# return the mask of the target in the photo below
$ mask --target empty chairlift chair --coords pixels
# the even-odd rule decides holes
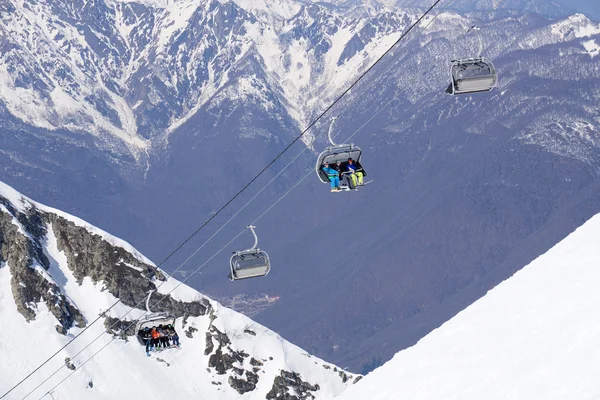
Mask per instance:
[[[270,270],[270,261],[267,253],[257,248],[258,240],[257,236],[254,230],[255,226],[247,226],[251,231],[255,239],[253,247],[249,249],[240,251],[234,252],[230,259],[230,270],[229,279],[233,281],[238,280],[266,276]]]
[[[151,312],[149,306],[150,297],[154,290],[149,290],[146,302],[146,307],[147,313],[142,317],[138,321],[136,325],[135,331],[139,342],[143,345],[145,344],[143,337],[143,331],[146,327],[151,329],[160,325],[166,326],[170,325],[175,326],[175,321],[176,317],[168,313],[163,312],[159,312],[155,313]]]
[[[455,60],[451,61],[450,72],[452,82],[447,89],[447,93],[454,95],[489,91],[495,87],[498,79],[496,70],[492,62],[484,58],[468,58],[470,59]]]
[[[329,179],[327,175],[323,170],[324,163],[327,162],[333,166],[338,162],[342,163],[344,170],[348,163],[348,159],[352,158],[357,165],[361,167],[362,172],[366,177],[366,173],[360,164],[362,153],[361,149],[357,146],[353,144],[342,144],[338,145],[334,143],[331,136],[332,128],[336,118],[332,118],[328,133],[328,138],[331,145],[324,150],[318,157],[315,168],[317,175],[322,183],[330,183]]]

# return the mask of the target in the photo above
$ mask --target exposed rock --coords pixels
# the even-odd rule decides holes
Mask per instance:
[[[254,366],[262,366],[263,364],[262,362],[257,360],[253,357],[252,357],[250,361],[250,364]]]
[[[126,320],[121,320],[117,318],[111,317],[106,317],[104,324],[106,329],[109,334],[118,335],[123,338],[125,338],[128,336],[136,336],[135,328],[136,324],[134,321]]]
[[[230,345],[230,341],[228,337],[225,333],[222,333],[219,329],[214,326],[210,326],[209,330],[212,334],[212,335],[217,341],[219,345],[223,347],[228,345],[229,343]]]
[[[243,394],[251,391],[255,389],[258,382],[258,376],[250,371],[246,371],[246,380],[230,376],[228,380],[229,385],[236,390],[239,394]]]
[[[228,352],[224,353],[220,345],[215,352],[215,353],[210,356],[209,361],[209,367],[214,368],[218,374],[225,374],[229,370],[233,370],[233,365],[236,361],[243,365],[244,358],[248,357],[248,355],[242,351],[234,351],[229,348],[225,348]]]
[[[67,334],[71,326],[85,327],[86,321],[79,311],[68,299],[45,271],[50,268],[50,261],[44,251],[44,243],[50,226],[56,238],[58,250],[64,253],[67,260],[67,265],[78,283],[82,284],[84,278],[89,276],[94,283],[102,282],[102,289],[107,291],[128,306],[133,307],[143,304],[149,290],[155,290],[167,277],[154,265],[146,264],[123,248],[111,244],[101,236],[90,232],[86,228],[56,214],[44,212],[32,207],[23,212],[18,211],[6,198],[0,196],[0,203],[4,206],[0,211],[0,262],[5,261],[11,270],[11,285],[18,311],[30,322],[36,315],[38,302],[43,301],[61,325],[55,328],[60,334]],[[212,310],[209,300],[189,302],[176,301],[170,296],[154,292],[152,296],[152,310],[157,312],[164,311],[179,317],[190,315],[195,316],[205,315]],[[104,325],[111,334],[118,334],[123,337],[135,335],[135,325],[131,326],[132,321],[107,318]],[[196,328],[189,328],[189,337]]]
[[[346,383],[350,377],[342,370],[339,370],[338,374],[341,378],[343,383]]]
[[[58,325],[58,323],[55,327],[56,331],[61,334],[64,335],[66,335],[68,333],[67,329],[65,329],[62,325]]]
[[[253,331],[249,329],[244,329],[244,333],[251,334],[249,335],[256,336],[256,333]]]
[[[43,301],[51,312],[57,319],[62,327],[58,332],[65,332],[75,324],[79,327],[85,327],[85,320],[77,308],[72,305],[57,285],[50,281],[45,272],[49,267],[49,261],[45,254],[41,243],[46,233],[43,222],[42,214],[35,209],[31,209],[26,213],[21,213],[14,209],[6,199],[0,196],[0,201],[9,212],[0,208],[0,262],[6,261],[11,271],[11,286],[17,309],[24,317],[28,321],[35,319],[38,302]],[[23,229],[27,229],[27,234],[12,222],[14,217],[23,225]]]
[[[353,384],[354,384],[358,383],[363,377],[362,375],[359,375],[354,379]]]
[[[68,369],[72,370],[76,370],[76,369],[75,365],[71,362],[71,358],[70,357],[66,357],[65,360],[65,365]]]
[[[232,367],[232,371],[238,375],[240,375],[240,376],[244,374],[244,369],[235,367]]]
[[[166,278],[158,268],[152,265],[143,263],[123,248],[113,245],[106,241],[99,235],[89,232],[85,227],[77,226],[73,222],[54,214],[47,214],[47,218],[51,223],[56,236],[58,249],[64,252],[67,258],[69,268],[73,273],[78,283],[82,284],[84,277],[90,277],[94,283],[102,281],[109,293],[118,298],[127,306],[134,307],[144,303],[149,290],[156,290],[155,281],[163,282]],[[155,292],[152,295],[152,312],[169,312],[180,318],[186,314],[197,316],[205,315],[212,308],[207,300],[192,302],[184,302],[176,301],[170,296]]]
[[[266,395],[266,399],[289,400],[302,400],[313,399],[316,397],[310,392],[315,392],[321,389],[318,384],[312,385],[310,383],[303,381],[297,373],[281,370],[280,375],[275,377],[273,387]],[[295,395],[290,394],[290,389],[294,389]]]
[[[204,354],[207,355],[209,355],[214,349],[214,345],[212,341],[212,336],[208,331],[207,333],[206,331],[205,336],[206,345]]]
[[[197,330],[199,329],[190,326],[187,330],[184,331],[187,338],[193,338],[193,332],[199,331]]]

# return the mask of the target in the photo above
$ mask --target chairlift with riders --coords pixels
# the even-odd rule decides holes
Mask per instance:
[[[171,314],[164,312],[151,312],[149,307],[149,303],[152,293],[156,290],[151,290],[148,292],[148,296],[146,300],[146,308],[147,312],[146,315],[141,318],[137,321],[135,330],[139,343],[145,346],[145,342],[143,336],[143,332],[145,328],[153,329],[152,328],[160,325],[167,326],[175,326],[175,321],[176,317]]]
[[[337,117],[333,117],[328,132],[328,139],[331,145],[326,148],[319,156],[316,163],[315,170],[320,181],[324,183],[330,183],[327,173],[323,169],[325,163],[332,165],[336,165],[339,161],[343,170],[347,169],[348,161],[351,158],[353,161],[363,174],[364,177],[366,174],[360,163],[362,154],[362,150],[357,146],[352,143],[348,144],[336,144],[333,140],[331,135],[334,123]]]

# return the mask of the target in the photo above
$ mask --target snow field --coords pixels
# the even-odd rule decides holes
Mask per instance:
[[[413,347],[400,352],[390,361],[367,376],[357,385],[337,398],[341,400],[386,400],[398,398],[421,399],[596,399],[600,396],[600,320],[598,313],[600,302],[600,248],[597,241],[600,236],[600,214],[594,217],[561,242],[479,300],[421,340]]]

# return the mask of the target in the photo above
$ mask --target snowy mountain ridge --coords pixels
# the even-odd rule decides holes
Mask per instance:
[[[1,395],[80,332],[81,336],[5,398],[15,399],[52,393],[54,399],[65,398],[105,399],[110,398],[146,398],[159,395],[175,398],[224,399],[326,399],[334,397],[360,378],[310,355],[264,327],[206,297],[166,275],[127,243],[65,213],[46,207],[23,196],[0,182],[0,323],[11,328],[0,333],[0,368],[3,377],[0,381]],[[152,311],[168,312],[177,317],[175,326],[180,336],[181,348],[165,350],[146,356],[144,347],[138,342],[133,324],[146,313],[132,306],[143,304],[148,289],[157,291],[151,298]],[[82,332],[100,314],[101,320]],[[122,302],[115,307],[108,309],[118,298]],[[74,371],[73,377],[59,383]]]
[[[38,2],[10,1],[0,10],[3,34],[0,39],[7,50],[0,59],[0,98],[10,112],[28,124],[52,130],[61,128],[77,132],[91,132],[108,148],[118,148],[121,141],[137,158],[150,146],[153,138],[175,130],[208,103],[255,101],[268,110],[278,107],[278,113],[288,113],[299,127],[305,127],[314,110],[325,104],[384,48],[393,42],[414,16],[401,11],[389,11],[366,18],[357,18],[346,14],[340,9],[319,4],[306,4],[298,1],[270,2],[182,0],[175,1],[122,2],[97,0],[89,2]],[[347,46],[353,37],[359,40],[360,46]],[[324,98],[318,93],[332,93]],[[246,70],[250,63],[254,72]]]
[[[597,288],[600,283],[600,249],[597,244],[600,233],[600,215],[599,213],[545,253],[420,341],[414,346],[398,353],[386,364],[369,374],[357,385],[339,396],[339,400],[387,400],[402,397],[414,399],[506,399],[596,399],[600,391],[600,385],[597,378],[600,368],[599,360],[600,326],[596,311],[599,305]]]

